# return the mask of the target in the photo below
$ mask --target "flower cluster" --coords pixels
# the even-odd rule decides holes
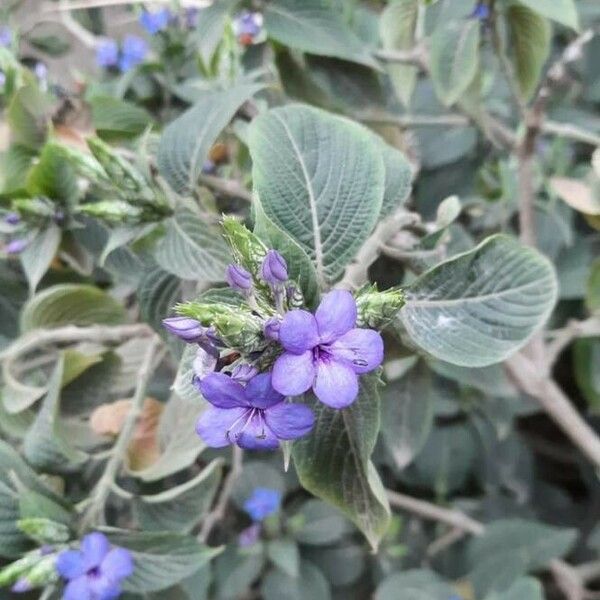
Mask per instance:
[[[58,572],[67,582],[64,593],[63,600],[111,600],[117,598],[121,593],[121,582],[133,573],[134,567],[132,555],[129,551],[123,548],[111,547],[107,537],[97,531],[84,537],[81,542],[79,550],[66,550],[59,555],[56,562],[56,568]]]
[[[259,37],[262,31],[263,21],[263,17],[261,13],[244,10],[233,19],[233,30],[236,37],[241,45],[246,46],[254,44]]]
[[[268,248],[253,234],[234,219],[225,219],[223,224],[235,261],[227,268],[226,279],[235,294],[226,302],[198,300],[177,306],[180,316],[164,319],[164,326],[187,343],[199,345],[198,355],[194,365],[194,385],[210,405],[200,416],[196,429],[199,436],[211,447],[222,447],[232,443],[249,450],[276,449],[281,440],[293,440],[310,433],[314,423],[314,414],[307,404],[290,403],[287,398],[301,395],[311,389],[318,400],[335,410],[351,406],[358,396],[360,376],[378,369],[383,360],[383,339],[375,327],[381,327],[399,310],[404,300],[400,290],[377,291],[373,286],[358,291],[356,299],[349,291],[337,289],[324,294],[314,314],[307,310],[301,288],[290,278],[287,261],[278,251]]]
[[[101,41],[96,48],[96,61],[98,65],[103,68],[116,68],[125,73],[143,62],[148,53],[148,46],[145,40],[135,35],[126,35],[123,40],[120,47],[116,40],[108,38]]]
[[[241,547],[251,546],[257,542],[260,536],[262,529],[262,521],[274,514],[280,509],[282,499],[282,495],[280,491],[272,488],[256,487],[243,505],[244,510],[253,521],[252,525],[244,529],[239,535],[238,542]]]

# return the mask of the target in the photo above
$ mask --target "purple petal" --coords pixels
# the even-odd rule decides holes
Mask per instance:
[[[259,540],[262,528],[260,523],[253,523],[253,524],[240,532],[238,539],[238,545],[243,548],[251,546],[255,544]]]
[[[343,360],[350,364],[350,365],[356,373],[367,373],[378,367],[382,363],[384,351],[383,340],[381,336],[377,331],[370,329],[357,329],[351,330],[333,343],[329,347],[336,360]]]
[[[121,591],[121,587],[119,583],[113,579],[107,574],[102,573],[100,576],[92,577],[88,577],[88,586],[92,593],[93,600],[113,600],[119,597]]]
[[[237,436],[236,443],[242,448],[248,450],[272,450],[278,448],[279,442],[276,436],[266,424],[261,415],[257,411],[244,426]]]
[[[223,373],[213,373],[209,374],[198,382],[197,387],[205,399],[216,407],[225,408],[230,408],[243,406],[247,406],[244,389],[241,384]]]
[[[66,550],[58,555],[56,562],[56,570],[64,579],[74,579],[82,575],[86,572],[87,568],[82,552],[75,550]]]
[[[87,569],[90,569],[99,566],[110,550],[110,544],[107,538],[104,534],[98,532],[94,532],[85,536],[82,541],[80,547]]]
[[[342,361],[337,361],[333,359],[327,360],[319,360],[316,369],[317,373],[315,382],[313,389],[319,400],[330,407],[339,409],[344,408],[353,403],[358,394],[358,379],[357,375],[352,368]]]
[[[315,418],[312,410],[307,406],[300,404],[293,404],[281,403],[272,407],[265,411],[265,420],[268,426],[278,438],[286,440],[299,438],[309,433],[314,425]]]
[[[251,406],[264,409],[272,406],[283,401],[285,397],[272,387],[272,377],[270,372],[266,372],[255,376],[248,383],[246,387],[246,398]]]
[[[321,343],[329,343],[348,332],[355,326],[357,315],[356,303],[351,293],[345,290],[333,290],[324,296],[315,314]]]
[[[292,310],[285,314],[279,330],[279,340],[282,346],[287,350],[295,354],[300,354],[315,347],[318,343],[319,339],[317,324],[314,316],[309,312],[302,310]]]
[[[272,384],[275,390],[286,396],[293,396],[301,394],[308,390],[313,384],[315,377],[315,368],[313,360],[313,353],[309,350],[302,354],[294,354],[286,352],[277,359],[273,367],[272,374]]]
[[[124,548],[113,548],[107,555],[102,563],[101,568],[102,572],[112,579],[117,580],[125,579],[133,573],[134,567],[133,558],[131,552]]]
[[[196,431],[200,438],[210,447],[217,448],[226,446],[232,443],[235,439],[234,434],[243,426],[248,409],[239,407],[228,409],[217,408],[211,406],[201,414],[197,422]]]
[[[94,600],[92,592],[89,586],[88,577],[84,575],[69,582],[65,588],[62,600]]]

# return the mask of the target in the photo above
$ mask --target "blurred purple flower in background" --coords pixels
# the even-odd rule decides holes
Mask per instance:
[[[108,38],[101,41],[96,48],[96,61],[97,65],[103,68],[109,68],[118,66],[119,54],[119,50],[117,42],[113,39],[108,39]]]
[[[4,219],[5,223],[9,224],[10,225],[15,225],[19,224],[21,219],[19,214],[15,212],[10,212],[5,215]]]
[[[185,24],[187,28],[192,29],[196,27],[198,23],[200,9],[196,8],[187,8],[185,11]]]
[[[351,293],[345,290],[334,290],[324,296],[314,315],[304,310],[293,310],[285,314],[279,330],[279,340],[285,351],[276,361],[273,368],[273,387],[282,394],[290,396],[300,395],[312,387],[315,394],[320,401],[333,408],[343,408],[353,403],[358,394],[358,375],[372,371],[383,362],[383,340],[376,330],[355,328],[357,313],[356,303]]]
[[[251,45],[262,30],[263,18],[261,13],[244,10],[233,19],[233,30],[239,42],[243,45]]]
[[[20,254],[28,245],[28,240],[21,238],[10,241],[6,246],[5,250],[7,254]]]
[[[238,538],[238,542],[239,546],[243,548],[251,546],[255,544],[259,539],[262,528],[260,523],[255,523],[241,531]]]
[[[11,29],[7,26],[0,26],[0,47],[8,47],[11,45],[13,37]]]
[[[68,582],[65,588],[63,600],[113,600],[121,594],[121,582],[133,573],[134,565],[131,553],[124,548],[112,547],[106,536],[101,533],[94,532],[84,537],[78,550],[68,550],[61,553],[58,557],[56,564],[57,571]]]
[[[139,18],[139,23],[150,35],[154,35],[159,32],[165,30],[173,16],[171,12],[167,7],[156,11],[151,11],[143,10]]]
[[[278,511],[281,505],[282,495],[280,491],[272,488],[257,487],[243,505],[245,512],[256,522],[260,522],[272,514]]]
[[[481,2],[478,2],[469,16],[469,18],[476,19],[483,21],[489,19],[490,15],[490,10],[489,6]]]
[[[245,387],[223,373],[211,373],[197,383],[199,390],[205,399],[212,405],[201,414],[195,431],[209,447],[223,447],[234,443],[247,450],[271,450],[278,447],[280,439],[289,440],[304,436],[313,428],[314,416],[311,409],[304,405],[286,404],[284,396],[276,392],[271,385],[271,373],[263,373],[252,378]]]
[[[119,59],[119,67],[122,72],[126,72],[143,62],[147,55],[148,51],[148,46],[145,40],[135,35],[127,35],[123,40],[121,48],[121,55]]]

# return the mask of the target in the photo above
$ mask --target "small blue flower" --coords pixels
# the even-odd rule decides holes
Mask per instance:
[[[119,67],[122,72],[126,72],[143,62],[148,52],[148,46],[145,40],[137,36],[131,35],[127,35],[123,40],[119,62]]]
[[[101,533],[95,532],[85,536],[81,542],[79,550],[68,550],[61,553],[57,558],[56,567],[58,573],[68,582],[64,591],[63,600],[114,600],[121,594],[121,582],[133,573],[134,565],[131,553],[123,548],[111,547],[107,537]]]
[[[262,30],[263,18],[262,14],[245,10],[234,18],[233,23],[233,30],[238,40],[241,44],[246,46],[251,45]]]
[[[11,29],[7,26],[0,26],[0,47],[4,47],[6,48],[10,46],[12,42],[13,37]]]
[[[167,27],[172,17],[172,13],[167,7],[154,12],[152,12],[145,10],[140,14],[139,20],[140,24],[150,35],[154,35]]]
[[[97,65],[103,68],[109,68],[117,66],[119,59],[119,50],[117,42],[112,39],[103,39],[98,45],[96,49],[96,61]]]
[[[282,496],[281,492],[275,489],[259,487],[254,489],[253,493],[245,502],[243,506],[246,513],[251,517],[253,521],[258,522],[262,521],[272,514],[276,513],[279,509],[281,504]]]
[[[469,16],[469,18],[476,19],[483,21],[488,20],[490,16],[490,10],[489,6],[481,2],[478,2]]]

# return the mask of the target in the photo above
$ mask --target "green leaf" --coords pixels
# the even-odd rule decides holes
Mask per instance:
[[[265,86],[261,84],[231,86],[227,91],[206,92],[197,103],[168,125],[161,136],[158,152],[157,161],[159,170],[172,188],[179,193],[188,193],[194,190],[209,152],[217,137],[229,122],[242,104]]]
[[[411,166],[403,153],[388,144],[381,138],[373,133],[373,139],[377,141],[384,162],[385,172],[385,185],[380,218],[383,218],[396,210],[400,205],[406,201],[411,191],[413,174]]]
[[[545,597],[542,586],[538,580],[530,577],[524,577],[515,581],[506,591],[498,593],[493,593],[485,597],[485,600],[545,600]]]
[[[253,460],[244,463],[243,471],[235,481],[231,496],[233,501],[239,509],[244,510],[244,504],[256,488],[260,487],[274,489],[280,491],[283,495],[285,492],[285,483],[281,471],[262,461]]]
[[[579,19],[575,0],[518,0],[518,2],[515,0],[514,4],[520,4],[525,6],[542,16],[578,31],[579,29]]]
[[[365,535],[372,547],[376,549],[387,528],[390,518],[390,509],[378,474],[370,459],[379,431],[380,419],[376,378],[372,376],[362,376],[359,397],[349,408],[339,411],[333,410],[319,402],[312,396],[307,396],[304,401],[314,409],[316,419],[314,428],[309,436],[294,443],[292,454],[301,485],[312,494],[329,502],[344,512]]]
[[[484,534],[470,542],[468,552],[473,568],[470,577],[478,597],[492,591],[501,591],[509,588],[514,581],[526,573],[544,567],[553,559],[564,556],[572,546],[577,536],[576,530],[555,527],[532,521],[517,519],[497,520],[487,527]]]
[[[211,506],[221,479],[222,459],[215,459],[200,472],[197,476],[183,484],[173,487],[162,493],[137,497],[134,502],[134,513],[141,528],[146,531],[176,531],[182,533],[189,533],[193,529],[209,510]]]
[[[126,101],[108,96],[96,96],[90,100],[92,112],[92,122],[98,136],[108,141],[133,138],[142,134],[153,122],[151,115],[145,109]]]
[[[350,121],[330,115],[320,110],[298,105],[268,111],[254,120],[249,129],[249,146],[253,161],[253,175],[255,187],[266,215],[277,225],[294,238],[315,263],[318,280],[323,283],[335,281],[371,232],[381,212],[385,181],[385,169],[379,149],[368,132]]]
[[[225,242],[216,228],[204,222],[199,214],[187,208],[181,208],[166,223],[166,234],[159,242],[155,250],[155,259],[163,269],[183,279],[190,280],[198,280],[218,282],[224,279],[226,266],[230,259],[229,251]]]
[[[298,546],[292,539],[278,539],[267,541],[267,553],[272,563],[286,575],[291,578],[298,578],[300,569],[300,556]]]
[[[506,13],[507,23],[511,39],[512,59],[513,66],[522,95],[527,101],[533,94],[541,77],[542,69],[550,52],[551,34],[551,27],[547,19],[522,4],[516,4],[509,7]]]
[[[262,594],[265,600],[280,600],[285,597],[288,600],[331,600],[331,594],[328,582],[320,570],[308,561],[302,561],[300,565],[300,573],[298,577],[292,577],[279,570],[272,570],[266,576],[262,585]]]
[[[390,575],[379,584],[375,593],[374,600],[447,600],[456,596],[456,590],[442,580],[434,571],[413,569]]]
[[[73,514],[63,506],[44,495],[31,490],[22,490],[19,495],[19,507],[21,519],[43,518],[66,525],[71,525]]]
[[[522,246],[514,239],[503,235],[496,235],[487,239],[474,249],[446,261],[429,270],[412,283],[407,291],[406,304],[400,312],[401,321],[412,339],[420,348],[437,358],[461,366],[485,366],[503,360],[525,345],[535,331],[544,324],[554,305],[557,293],[557,284],[554,269],[547,259],[533,249]]]
[[[6,111],[6,120],[10,128],[12,141],[24,147],[35,150],[42,146],[48,134],[50,110],[51,105],[48,97],[41,92],[37,86],[29,84],[22,87],[15,93]]]
[[[593,313],[600,310],[600,258],[592,264],[589,274],[586,287],[585,303],[589,311]]]
[[[329,583],[336,588],[344,588],[357,582],[361,577],[365,571],[366,564],[365,555],[368,553],[364,547],[356,543],[346,542],[345,544],[333,547],[325,547],[313,548],[307,551],[308,558],[315,564],[319,566]]]
[[[27,175],[34,159],[36,155],[35,150],[23,145],[16,143],[12,143],[10,147],[4,152],[0,153],[0,187],[2,194],[11,195],[24,188]]]
[[[215,596],[215,600],[228,600],[243,597],[248,589],[252,584],[260,575],[265,563],[264,556],[260,553],[240,553],[236,545],[230,545],[222,555],[217,558],[215,572],[217,587],[217,592]]]
[[[41,470],[52,472],[62,471],[65,467],[79,465],[87,459],[86,454],[69,445],[64,429],[64,423],[59,419],[61,387],[64,367],[64,355],[61,353],[48,384],[48,390],[33,424],[24,438],[23,447],[24,456],[30,464]]]
[[[63,55],[70,49],[70,44],[64,37],[60,37],[56,35],[49,34],[47,35],[34,36],[30,35],[26,38],[28,42],[37,49],[51,56],[56,57]]]
[[[600,363],[600,339],[596,338],[583,338],[575,341],[573,348],[573,366],[575,378],[579,389],[587,402],[592,412],[596,413],[600,413],[600,369],[597,368]]]
[[[131,472],[132,475],[146,482],[150,482],[165,478],[192,465],[206,446],[199,438],[195,431],[195,422],[206,407],[206,403],[201,401],[198,393],[197,398],[192,401],[181,398],[175,395],[170,398],[162,415],[159,427],[159,441],[161,449],[161,454],[158,460],[145,470]]]
[[[75,170],[57,146],[50,142],[44,146],[38,161],[28,174],[26,185],[28,192],[33,196],[42,196],[50,198],[63,206],[71,206],[76,202],[79,192]]]
[[[191,37],[197,48],[204,64],[208,69],[216,50],[223,37],[228,15],[238,0],[222,0],[219,2],[215,2],[199,11],[196,17],[196,26]]]
[[[388,384],[384,389],[382,395],[382,438],[396,465],[400,469],[406,467],[424,446],[431,430],[434,414],[434,397],[432,393],[430,374],[424,363],[420,362],[399,380]]]
[[[464,19],[443,23],[437,27],[431,38],[431,51],[430,62],[431,76],[437,95],[441,102],[447,106],[454,104],[466,90],[473,80],[477,73],[479,61],[480,24],[477,19]]]
[[[335,508],[325,503],[315,499],[311,499],[304,503],[301,508],[293,518],[294,522],[298,522],[300,526],[294,533],[295,539],[300,543],[312,545],[331,545],[337,542],[354,530],[350,522]]]
[[[91,285],[81,284],[60,284],[45,289],[31,298],[24,307],[21,316],[21,331],[25,332],[37,329],[59,327],[66,325],[86,326],[95,324],[114,325],[125,322],[126,314],[122,304],[98,288]]]
[[[34,231],[28,245],[20,255],[20,260],[29,284],[30,290],[33,293],[55,257],[60,243],[62,234],[60,228],[53,224],[43,229]]]
[[[380,35],[384,49],[405,51],[413,48],[415,44],[415,32],[418,18],[419,6],[418,0],[395,0],[387,5],[381,14],[379,22]],[[397,96],[407,108],[410,104],[417,78],[418,69],[414,66],[406,65],[390,64],[386,68]]]
[[[269,36],[284,45],[305,52],[318,55],[338,58],[374,68],[379,67],[364,44],[349,28],[326,0],[305,0],[298,2],[291,0],[275,0],[267,5],[264,15],[264,24]]]
[[[303,293],[306,302],[309,307],[315,307],[318,300],[319,292],[315,270],[310,258],[300,245],[286,232],[273,223],[267,216],[257,198],[253,205],[255,213],[255,225],[254,232],[266,245],[279,251],[287,261],[290,278],[298,284]]]
[[[132,553],[135,567],[133,574],[123,582],[123,589],[128,592],[143,594],[164,589],[176,584],[194,574],[198,569],[220,553],[223,548],[211,548],[201,545],[192,537],[175,533],[159,532],[137,532],[113,530],[105,531],[113,545],[129,549]]]
[[[173,339],[173,336],[169,336],[162,325],[162,321],[168,314],[171,309],[181,298],[181,281],[175,276],[159,268],[151,270],[144,274],[137,290],[137,295],[140,308],[140,315],[142,320],[148,323],[158,332],[169,340]]]

